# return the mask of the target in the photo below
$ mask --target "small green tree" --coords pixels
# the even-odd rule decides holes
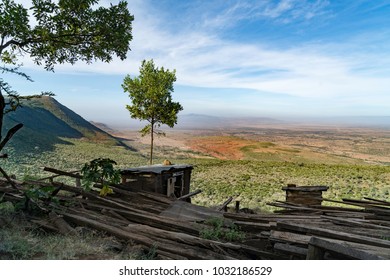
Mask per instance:
[[[163,124],[167,125],[172,128],[177,122],[177,114],[184,108],[177,102],[173,102],[171,94],[174,91],[173,84],[176,80],[175,70],[169,72],[169,69],[159,68],[155,66],[153,60],[147,61],[144,60],[140,69],[140,76],[132,78],[128,74],[124,79],[122,86],[125,92],[128,92],[133,105],[126,106],[130,113],[131,118],[147,121],[148,123],[141,131],[143,137],[149,133],[151,137],[150,158],[150,164],[153,164],[153,152],[154,134],[164,134],[156,130]]]

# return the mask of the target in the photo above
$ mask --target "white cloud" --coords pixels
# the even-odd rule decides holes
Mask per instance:
[[[282,0],[274,6],[269,6],[263,11],[262,15],[266,17],[276,18],[279,17],[287,11],[289,11],[294,5],[294,1],[292,0]]]
[[[213,10],[213,14],[208,13],[208,11],[203,11],[208,15],[204,21],[204,27],[211,28],[226,28],[237,24],[243,20],[248,20],[269,19],[284,24],[293,22],[299,20],[309,20],[317,16],[329,13],[326,9],[329,4],[329,1],[323,0],[312,1],[304,0],[280,0],[276,1],[252,0],[248,0],[244,1],[239,1],[230,6],[225,1],[224,6],[219,7],[219,11],[216,15]]]
[[[79,63],[75,66],[59,65],[56,71],[83,71],[125,75],[129,73],[135,75],[143,59],[155,59],[156,65],[177,70],[178,84],[197,87],[254,89],[252,90],[288,94],[294,96],[315,98],[338,97],[369,94],[387,98],[387,92],[390,87],[389,68],[383,61],[390,61],[390,55],[385,56],[381,53],[367,53],[361,50],[348,53],[348,44],[317,44],[279,49],[271,49],[259,43],[242,43],[225,40],[218,37],[218,33],[209,33],[210,29],[203,24],[203,29],[190,30],[178,26],[176,31],[165,28],[164,21],[145,1],[130,1],[130,9],[135,16],[133,31],[134,39],[131,43],[131,50],[126,61],[115,60],[109,64],[97,62],[90,66]],[[261,8],[262,16],[273,18],[279,18],[286,14],[309,18],[320,12],[327,1],[315,1],[307,8],[303,8],[302,2],[295,0],[283,0],[276,3],[268,1],[259,8],[245,1],[229,8],[218,18],[219,24],[238,15],[253,14]],[[373,65],[381,65],[380,74],[374,72],[369,68]]]

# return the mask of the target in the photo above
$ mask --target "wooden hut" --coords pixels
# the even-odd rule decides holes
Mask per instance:
[[[121,171],[122,183],[123,184],[135,189],[158,193],[170,196],[180,197],[189,193],[190,187],[191,174],[193,167],[192,165],[162,165],[157,165],[144,166],[125,169]]]

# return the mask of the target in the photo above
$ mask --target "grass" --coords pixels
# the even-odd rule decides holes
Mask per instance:
[[[202,189],[202,193],[193,198],[193,202],[197,204],[207,206],[220,205],[230,196],[240,199],[242,207],[246,207],[266,211],[271,211],[275,209],[267,205],[268,202],[285,199],[285,194],[282,188],[288,184],[305,185],[324,185],[329,186],[329,190],[323,194],[328,199],[354,198],[358,199],[367,196],[379,199],[389,200],[390,187],[389,166],[354,165],[304,164],[300,163],[280,162],[238,161],[208,160],[198,160],[193,174],[192,189]]]
[[[193,203],[205,206],[221,205],[230,196],[241,200],[242,207],[270,211],[274,210],[266,204],[275,200],[284,200],[284,193],[281,188],[287,184],[306,185],[324,185],[329,186],[329,190],[323,194],[328,199],[354,198],[358,199],[367,196],[388,201],[390,192],[390,166],[378,165],[342,164],[307,162],[293,162],[277,160],[225,160],[179,157],[175,159],[171,158],[176,163],[186,163],[194,165],[191,184],[191,190],[202,189],[202,193],[193,198]],[[42,171],[44,166],[47,166],[67,171],[80,170],[85,163],[99,157],[112,159],[118,163],[117,168],[125,168],[148,164],[148,157],[120,146],[114,146],[102,143],[93,143],[86,141],[74,139],[63,139],[69,141],[71,145],[57,144],[54,152],[38,154],[32,154],[25,158],[11,158],[5,162],[4,168],[11,174],[15,174],[19,178],[33,178],[51,175]],[[163,162],[164,157],[155,158],[154,163]]]

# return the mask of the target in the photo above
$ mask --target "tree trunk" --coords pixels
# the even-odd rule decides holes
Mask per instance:
[[[5,100],[3,94],[2,96],[1,88],[0,91],[0,143],[2,139],[2,131],[3,123],[3,119],[5,104]],[[0,150],[1,152],[1,148]]]
[[[151,140],[150,155],[150,165],[154,164],[153,163],[153,151],[154,135],[154,120],[152,120],[151,125]]]

